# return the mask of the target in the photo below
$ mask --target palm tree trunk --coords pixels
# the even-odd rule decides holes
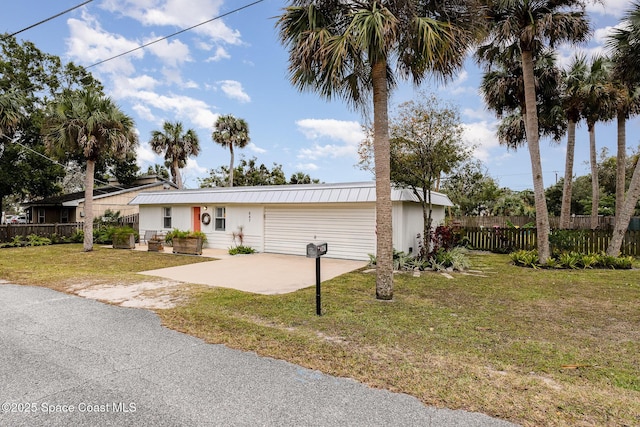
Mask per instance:
[[[612,239],[607,250],[607,255],[614,256],[618,256],[620,252],[620,249],[632,215],[639,198],[640,198],[640,161],[636,166],[624,202],[623,206],[621,210],[615,209],[619,212],[616,218]]]
[[[568,229],[570,225],[571,203],[572,193],[573,167],[574,163],[575,147],[575,141],[576,123],[574,119],[569,119],[568,124],[568,131],[566,154],[565,170],[563,188],[562,203],[561,207],[560,224],[560,229]]]
[[[377,61],[372,67],[373,98],[374,110],[374,155],[376,182],[376,230],[377,234],[376,255],[377,259],[376,284],[376,299],[389,300],[393,299],[393,254],[391,184],[390,177],[390,145],[388,129],[388,96],[387,65],[385,61]]]
[[[178,166],[178,161],[176,158],[173,162],[172,167],[172,172],[174,175],[174,182],[178,188],[178,189],[182,189],[183,188],[183,184],[182,179],[180,172],[180,168]]]
[[[87,160],[87,164],[85,178],[85,189],[84,212],[84,236],[83,251],[88,252],[93,250],[93,221],[94,217],[93,208],[93,198],[94,182],[95,164],[95,160]]]
[[[590,161],[592,180],[592,195],[591,218],[590,225],[592,230],[596,229],[598,225],[599,191],[599,185],[596,153],[595,124],[588,124],[588,128],[590,147]]]
[[[617,150],[616,173],[616,198],[615,202],[616,210],[616,222],[624,203],[625,194],[626,158],[626,116],[623,111],[619,111],[617,118]]]
[[[526,113],[525,111],[527,144],[529,149],[533,178],[536,214],[537,242],[539,260],[541,264],[545,264],[550,257],[549,236],[550,229],[543,179],[539,145],[539,133],[536,100],[533,58],[532,51],[522,50],[522,63]]]
[[[228,187],[233,187],[233,182],[234,172],[233,168],[234,162],[234,156],[233,143],[229,143],[230,152],[230,156],[229,177]]]

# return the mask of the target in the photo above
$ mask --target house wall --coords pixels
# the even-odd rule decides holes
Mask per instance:
[[[98,198],[94,197],[93,204],[93,209],[94,217],[101,217],[108,210],[115,212],[119,211],[121,216],[125,216],[139,213],[139,206],[129,204],[136,196],[145,191],[153,191],[164,190],[163,183],[158,183],[158,185],[153,187],[148,187],[142,190],[135,190],[120,194],[110,195]],[[80,212],[84,212],[84,201],[81,201],[77,207],[78,217]]]
[[[199,206],[201,214],[205,212],[211,214],[211,222],[207,224],[200,223],[200,228],[207,236],[205,247],[223,249],[233,246],[233,233],[239,231],[239,227],[243,227],[244,239],[243,244],[261,252],[265,252],[265,215],[268,209],[270,215],[277,215],[279,228],[277,234],[282,240],[272,252],[304,254],[305,243],[316,240],[332,241],[332,257],[360,259],[366,259],[368,253],[375,253],[375,204],[369,204],[308,204],[264,205],[207,205]],[[417,235],[422,234],[423,228],[422,209],[420,203],[406,202],[393,202],[393,240],[394,248],[401,251],[415,253],[419,250]],[[172,228],[163,228],[163,206],[140,206],[140,234],[144,235],[145,231],[152,230],[166,233],[174,228],[182,230],[193,230],[193,206],[177,205],[172,206]],[[217,207],[225,207],[226,212],[225,231],[215,231],[215,213]],[[445,209],[441,206],[434,206],[432,217],[434,226],[441,224],[445,217]],[[273,243],[274,236],[271,236],[269,242]],[[270,228],[274,227],[272,218]],[[337,250],[343,246],[343,250]]]

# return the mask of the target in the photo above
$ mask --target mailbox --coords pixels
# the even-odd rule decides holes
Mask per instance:
[[[327,248],[328,246],[326,242],[324,243],[319,243],[315,244],[313,243],[309,243],[306,248],[306,256],[309,258],[318,258],[327,253]]]

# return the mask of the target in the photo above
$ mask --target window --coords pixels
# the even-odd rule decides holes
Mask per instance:
[[[46,219],[45,214],[45,209],[43,208],[39,208],[38,211],[38,223],[40,224],[44,224]]]
[[[168,229],[172,228],[171,207],[167,207],[163,208],[163,228]]]
[[[226,208],[222,207],[216,207],[215,210],[215,230],[218,231],[225,231],[226,227]]]
[[[68,223],[69,221],[69,209],[62,209],[61,212],[60,222],[63,223]]]

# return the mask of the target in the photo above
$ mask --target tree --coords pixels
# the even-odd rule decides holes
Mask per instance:
[[[154,130],[151,134],[150,147],[158,154],[164,154],[166,166],[170,169],[172,177],[172,182],[176,184],[179,189],[183,189],[183,184],[180,169],[185,167],[188,158],[197,156],[200,152],[199,141],[197,134],[194,130],[189,129],[184,133],[182,123],[165,121],[163,124],[163,131]]]
[[[170,175],[168,169],[163,165],[156,164],[148,167],[146,174],[149,175],[155,175],[163,179],[168,181],[170,179]]]
[[[640,41],[640,2],[634,2],[624,16],[623,24],[615,30],[610,40],[614,51],[613,55],[615,72],[618,78],[636,88],[640,83],[640,53],[638,48]],[[607,255],[618,256],[631,216],[640,196],[640,168],[637,163],[621,209],[616,206],[616,218],[612,240],[607,250]]]
[[[242,158],[239,165],[235,168],[234,175],[234,186],[251,186],[274,185],[319,183],[318,179],[311,178],[309,175],[302,172],[298,172],[292,175],[290,181],[287,181],[281,165],[274,163],[271,169],[262,163],[258,165],[257,158],[254,157],[248,160]],[[223,186],[228,182],[226,178],[230,175],[226,166],[222,166],[211,170],[209,177],[203,179],[199,179],[200,188],[219,187]]]
[[[133,120],[122,112],[116,104],[108,98],[89,90],[69,91],[51,104],[47,112],[45,141],[50,152],[60,158],[65,158],[68,152],[74,153],[81,152],[86,160],[85,194],[84,251],[91,251],[93,247],[93,195],[95,163],[104,157],[114,155],[123,157],[133,149],[137,143]]]
[[[432,213],[431,190],[438,190],[442,174],[447,174],[471,156],[471,149],[462,140],[463,129],[457,107],[443,102],[432,94],[420,93],[420,100],[402,103],[398,108],[397,114],[392,118],[390,125],[391,180],[394,186],[411,189],[422,205],[423,215],[423,250],[429,251],[432,226]],[[369,139],[361,143],[367,147],[371,147],[373,142]],[[365,150],[361,147],[360,153],[368,152],[370,157],[371,149]],[[363,159],[362,164],[371,162]]]
[[[293,174],[292,174],[289,180],[289,184],[316,184],[320,183],[320,180],[311,178],[309,175],[304,173],[304,172],[299,171]]]
[[[388,95],[395,82],[392,66],[395,62],[399,77],[409,77],[417,84],[423,81],[428,72],[443,78],[449,77],[462,65],[468,49],[482,28],[478,23],[481,7],[474,1],[456,0],[445,2],[407,0],[394,2],[384,2],[376,0],[355,1],[319,0],[292,0],[278,21],[281,42],[288,48],[290,77],[292,84],[301,90],[311,89],[327,99],[342,97],[351,105],[365,109],[372,96],[373,103],[373,137],[376,183],[377,274],[376,279],[376,298],[387,300],[393,299],[393,251],[389,132],[388,127]]]
[[[584,106],[585,98],[583,90],[587,72],[587,64],[585,56],[575,56],[567,70],[563,72],[562,87],[562,104],[565,110],[568,123],[567,136],[567,143],[565,165],[565,173],[563,181],[561,209],[560,210],[560,223],[559,225],[561,229],[568,229],[570,224],[574,160],[575,154],[575,137],[577,124],[582,117]]]
[[[545,196],[539,145],[539,125],[534,70],[534,54],[541,51],[542,46],[555,47],[558,43],[568,42],[572,43],[585,41],[589,33],[589,26],[587,21],[584,2],[577,0],[542,0],[538,1],[524,0],[489,0],[488,18],[491,23],[486,45],[503,46],[517,46],[521,54],[525,102],[526,136],[531,162],[534,188],[538,254],[541,263],[546,263],[550,256],[549,235],[550,229]]]
[[[233,178],[234,171],[233,167],[234,161],[234,146],[240,148],[244,148],[250,141],[248,125],[244,119],[236,118],[232,115],[220,115],[214,125],[214,129],[212,133],[212,137],[213,141],[225,148],[229,148],[230,152],[230,158],[228,186],[232,188],[234,179]]]
[[[79,88],[91,88],[100,92],[102,85],[83,68],[72,64],[62,65],[59,57],[41,52],[33,43],[27,41],[18,43],[14,37],[3,35],[0,39],[0,96],[6,101],[12,97],[11,104],[20,114],[20,119],[9,128],[3,128],[4,137],[0,137],[0,211],[3,200],[9,196],[20,200],[51,196],[61,192],[60,180],[66,175],[63,167],[44,158],[45,150],[42,127],[44,122],[45,107],[49,101],[61,95],[64,91]]]
[[[589,138],[592,191],[591,228],[594,229],[598,226],[599,190],[596,141],[595,126],[597,122],[611,120],[616,110],[616,92],[610,79],[610,75],[609,62],[607,58],[600,56],[596,56],[589,64],[585,80],[583,82],[584,101],[583,108],[583,114],[587,123]]]
[[[502,192],[493,178],[489,176],[486,169],[480,160],[476,159],[468,159],[452,171],[446,179],[444,179],[441,189],[447,195],[454,205],[454,216],[476,216],[489,214],[495,202],[500,196]]]

